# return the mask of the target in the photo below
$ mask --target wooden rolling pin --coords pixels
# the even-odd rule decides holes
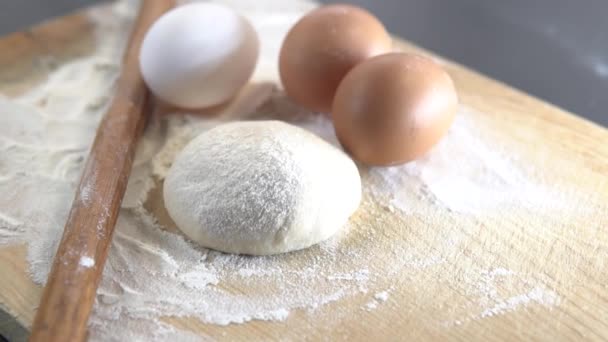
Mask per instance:
[[[143,0],[124,58],[122,70],[111,105],[100,124],[81,179],[42,297],[32,328],[30,341],[81,341],[87,338],[87,324],[109,248],[114,228],[131,170],[136,144],[144,128],[151,101],[140,72],[138,58],[141,42],[150,25],[161,15],[173,6],[173,0]]]

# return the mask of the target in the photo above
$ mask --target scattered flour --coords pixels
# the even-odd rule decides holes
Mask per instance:
[[[389,296],[389,292],[387,291],[384,291],[377,293],[374,295],[374,299],[381,302],[385,302],[388,300]]]
[[[95,265],[94,259],[93,259],[90,257],[86,256],[82,256],[79,261],[79,265],[84,267],[89,268]]]
[[[388,290],[385,290],[377,293],[373,295],[373,298],[366,303],[362,308],[363,310],[367,311],[371,311],[377,308],[379,304],[386,302],[389,298],[389,294],[392,289]]]
[[[389,298],[389,294],[390,290],[385,290],[374,294],[373,299],[367,302],[363,308],[363,309],[367,311],[371,311],[377,308],[380,303],[386,302]]]
[[[477,280],[471,283],[472,287],[468,294],[477,300],[478,313],[472,315],[449,321],[444,322],[444,326],[448,327],[455,326],[459,326],[470,322],[507,314],[534,304],[542,306],[550,310],[560,304],[561,300],[560,296],[554,291],[545,287],[544,285],[539,285],[538,281],[531,281],[532,277],[522,278],[517,272],[504,268],[495,268],[488,270],[484,270],[479,273],[476,278]],[[503,293],[505,288],[514,289],[507,293]]]
[[[526,293],[510,297],[504,300],[499,302],[491,308],[488,308],[481,312],[478,317],[483,318],[504,314],[508,312],[511,312],[522,306],[526,306],[530,303],[535,302],[544,306],[553,307],[559,303],[559,297],[555,292],[536,287]]]
[[[383,197],[389,196],[389,204],[386,209],[393,212],[396,208],[406,213],[412,213],[421,197],[428,199],[454,212],[470,214],[488,213],[524,201],[529,205],[535,207],[552,207],[556,210],[563,202],[551,199],[556,198],[550,187],[531,182],[519,165],[506,154],[497,153],[497,146],[472,133],[478,129],[471,116],[461,112],[457,117],[447,136],[425,157],[404,165],[385,168],[373,168],[369,175],[372,180],[383,185],[372,189],[376,196]]]
[[[370,311],[377,308],[378,304],[378,302],[374,300],[370,301],[364,306],[364,308],[365,310]]]
[[[388,300],[390,291],[397,286],[416,286],[414,275],[432,268],[447,267],[447,260],[455,260],[462,253],[465,236],[454,234],[453,225],[481,214],[489,214],[513,206],[529,208],[560,209],[562,204],[549,188],[534,182],[513,156],[496,152],[494,142],[485,140],[476,134],[479,129],[472,110],[462,107],[448,136],[425,158],[405,165],[387,168],[368,168],[360,166],[365,196],[359,214],[380,222],[385,219],[369,208],[375,205],[386,208],[385,216],[393,218],[403,215],[428,222],[439,238],[420,247],[412,245],[407,223],[399,221],[405,231],[400,240],[387,242],[376,237],[381,233],[355,219],[335,238],[306,250],[277,256],[251,257],[223,254],[198,247],[173,230],[173,224],[167,219],[157,190],[177,152],[197,134],[221,122],[234,119],[279,119],[292,122],[317,134],[331,143],[338,144],[330,122],[325,116],[307,112],[287,101],[281,93],[271,88],[259,107],[222,117],[205,118],[195,115],[157,115],[152,118],[140,143],[90,321],[90,339],[107,341],[151,340],[201,340],[198,336],[165,323],[163,317],[193,317],[205,323],[219,325],[240,324],[255,320],[286,321],[296,310],[320,316],[330,303],[350,299],[367,300],[369,291],[375,293],[362,309],[371,310]],[[109,102],[134,8],[133,1],[118,1],[109,10],[93,10],[91,16],[99,25],[96,54],[66,64],[51,72],[46,82],[16,99],[0,98],[0,245],[28,242],[27,256],[33,281],[42,284],[46,280],[84,162],[100,118]],[[503,268],[487,270],[471,269],[461,278],[447,278],[442,281],[476,299],[475,303],[464,303],[461,311],[476,314],[446,321],[448,327],[507,313],[535,304],[551,308],[560,304],[560,296],[529,276]],[[260,63],[254,77],[255,83],[277,79],[276,61],[282,37],[293,22],[315,4],[301,1],[285,10],[281,0],[264,0],[237,4],[251,19],[263,40]],[[391,262],[379,269],[376,251],[381,248],[391,252]],[[351,313],[332,312],[323,318],[328,325]],[[96,197],[86,186],[79,197],[87,204]],[[438,225],[434,218],[447,210],[451,221]],[[503,293],[502,281],[511,281],[516,292]],[[94,267],[92,258],[84,257],[79,262],[84,267]],[[476,225],[470,224],[461,229],[473,229]]]
[[[93,172],[91,176],[87,179],[87,183],[82,187],[80,195],[80,199],[84,205],[90,205],[93,198],[94,197],[92,193],[94,190],[97,177],[97,172]]]

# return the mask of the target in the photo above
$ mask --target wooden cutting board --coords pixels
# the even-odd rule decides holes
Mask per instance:
[[[374,310],[359,310],[368,300],[354,298],[327,304],[327,312],[341,312],[341,318],[330,323],[317,321],[304,311],[291,314],[285,322],[256,321],[224,327],[204,324],[194,319],[166,318],[170,324],[217,339],[238,340],[264,339],[393,340],[415,339],[504,340],[523,339],[552,340],[571,339],[608,340],[608,210],[601,203],[608,204],[608,130],[451,62],[447,62],[446,67],[456,83],[462,104],[478,113],[475,117],[502,134],[513,138],[512,151],[534,166],[539,177],[584,194],[590,199],[572,203],[585,212],[557,222],[549,217],[528,212],[494,211],[492,215],[481,215],[466,219],[446,211],[429,218],[408,215],[367,203],[355,220],[361,225],[369,225],[382,232],[375,239],[375,264],[369,266],[370,270],[381,269],[394,261],[384,247],[400,243],[419,251],[430,250],[442,260],[439,264],[417,269],[405,277],[397,274],[389,297]],[[81,12],[0,39],[0,93],[10,97],[21,94],[44,80],[50,69],[48,63],[61,64],[94,51],[94,24]],[[29,279],[25,258],[26,246],[0,247],[0,305],[26,327],[30,327],[42,290]],[[501,294],[487,298],[486,310],[479,310],[479,293],[473,295],[465,278],[472,270],[488,270],[480,286],[489,286],[487,280],[492,278],[491,291]],[[436,242],[445,238],[445,234],[460,242],[458,251],[443,251]],[[431,54],[397,38],[397,47],[403,50]],[[534,281],[534,288],[521,292],[522,283]],[[565,160],[559,167],[546,161]],[[451,320],[438,320],[438,317],[451,317]],[[533,292],[541,287],[545,292]]]

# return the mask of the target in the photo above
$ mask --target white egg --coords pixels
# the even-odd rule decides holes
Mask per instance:
[[[201,2],[182,5],[161,16],[151,27],[144,38],[140,52],[140,68],[145,82],[155,95],[168,103],[185,108],[199,108],[212,106],[225,102],[235,95],[247,82],[255,69],[259,50],[259,40],[253,27],[246,19],[228,7],[212,3]]]

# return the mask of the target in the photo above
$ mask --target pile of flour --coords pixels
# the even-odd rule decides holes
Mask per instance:
[[[167,317],[192,317],[208,324],[227,325],[259,320],[283,321],[295,314],[315,315],[326,325],[331,326],[354,314],[347,298],[364,314],[391,302],[393,291],[401,286],[415,286],[406,282],[422,270],[443,264],[462,250],[462,235],[454,235],[451,226],[437,228],[441,238],[424,248],[408,246],[408,237],[387,243],[372,226],[355,219],[336,237],[318,246],[299,252],[267,257],[251,257],[222,254],[193,245],[174,229],[158,203],[162,181],[177,152],[197,134],[224,121],[238,119],[281,119],[309,130],[337,145],[331,124],[325,116],[307,112],[288,101],[280,91],[260,82],[277,79],[276,62],[282,37],[297,18],[315,5],[304,1],[286,4],[281,0],[265,0],[253,2],[238,2],[239,9],[248,16],[260,34],[262,46],[260,62],[252,84],[241,97],[255,100],[256,106],[233,104],[239,110],[210,118],[198,115],[157,115],[152,118],[140,143],[90,323],[91,340],[197,339],[191,332],[178,329],[167,323]],[[119,61],[135,8],[131,1],[118,1],[108,10],[92,10],[91,17],[98,24],[97,50],[93,55],[62,65],[51,73],[47,81],[24,95],[11,99],[0,97],[0,194],[0,244],[27,243],[31,275],[35,283],[44,284],[70,206],[81,170],[101,115],[107,107],[120,66]],[[364,199],[358,215],[371,220],[383,220],[374,208],[383,207],[394,219],[400,214],[415,214],[431,223],[436,215],[448,211],[453,219],[466,219],[506,208],[562,210],[566,207],[550,188],[531,180],[530,171],[520,165],[514,156],[501,152],[496,143],[477,133],[486,129],[475,120],[481,115],[463,106],[449,134],[427,157],[406,165],[387,168],[360,168],[364,190]],[[470,303],[479,314],[454,321],[451,312],[437,318],[438,327],[448,327],[506,312],[534,303],[549,307],[560,304],[557,295],[543,285],[522,276],[514,280],[520,293],[488,295],[488,284],[496,278],[511,275],[490,270],[472,269],[462,279],[444,279],[455,288],[461,289],[479,301]],[[391,252],[392,260],[382,268],[377,268],[376,251],[381,248]],[[327,305],[342,300],[345,310]],[[85,193],[82,198],[94,197],[95,193]]]

